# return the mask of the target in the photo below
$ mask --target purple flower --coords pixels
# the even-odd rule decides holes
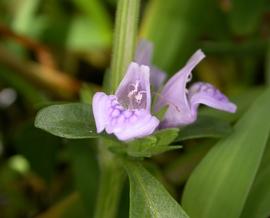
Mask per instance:
[[[169,106],[165,114],[164,118],[161,123],[161,127],[163,128],[184,126],[193,123],[197,118],[197,111],[199,104],[204,104],[210,107],[229,112],[234,113],[236,110],[236,105],[229,101],[228,98],[212,85],[207,83],[200,82],[194,83],[188,90],[185,85],[190,81],[192,76],[191,72],[196,65],[205,57],[204,53],[199,49],[189,60],[185,66],[178,72],[167,82],[162,90],[155,106],[155,111],[159,111],[162,107]]]
[[[121,140],[126,141],[146,136],[152,134],[153,132],[159,124],[159,120],[150,114],[151,100],[149,74],[150,70],[148,66],[142,65],[132,62],[129,66],[126,74],[120,84],[115,94],[116,95],[107,95],[102,92],[98,92],[94,95],[92,105],[98,134],[104,130],[109,134],[115,134],[118,139]]]
[[[151,64],[152,61],[153,45],[152,43],[146,40],[141,40],[138,44],[136,51],[135,60],[135,62],[142,65],[146,65],[150,67],[150,83],[153,87],[154,91],[157,91],[165,80],[166,78],[166,74],[162,71]]]

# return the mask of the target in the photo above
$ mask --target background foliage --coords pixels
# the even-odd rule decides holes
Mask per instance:
[[[270,92],[268,86],[270,82],[270,2],[265,0],[204,0],[167,0],[147,0],[141,2],[139,25],[139,38],[145,38],[153,42],[155,47],[153,63],[170,75],[174,74],[197,48],[202,48],[208,57],[194,70],[194,79],[210,82],[227,94],[238,105],[238,111],[233,115],[201,108],[199,121],[181,130],[170,129],[166,132],[159,132],[143,141],[136,141],[126,146],[112,144],[109,150],[137,158],[144,158],[143,165],[130,162],[124,164],[130,180],[130,212],[129,208],[129,185],[127,179],[120,197],[118,217],[166,217],[166,211],[157,211],[166,201],[167,207],[174,215],[168,217],[186,217],[178,202],[190,217],[234,217],[250,218],[259,217],[264,218],[270,216],[270,169],[269,160],[270,156],[269,131]],[[76,217],[92,217],[97,199],[97,190],[100,184],[100,170],[96,134],[92,130],[90,104],[93,93],[101,89],[102,82],[108,73],[111,57],[113,28],[117,0],[1,0],[0,5],[0,203],[0,217],[8,218],[19,217],[61,218]],[[43,116],[44,109],[39,112],[40,121],[36,125],[47,125],[47,129],[52,135],[34,127],[34,119],[39,109],[53,104],[49,108],[55,117]],[[73,110],[65,111],[59,102],[80,102],[84,103],[83,107],[68,103]],[[61,123],[60,128],[64,125],[66,129],[52,128],[62,122],[61,116],[70,118],[69,123]],[[59,131],[69,138],[82,138],[79,140],[58,138]],[[117,181],[109,181],[108,192]],[[164,135],[168,136],[166,143],[162,141]],[[164,198],[155,198],[155,193]],[[173,142],[173,146],[163,146]],[[105,142],[112,138],[103,138]],[[149,209],[148,204],[155,205]],[[74,136],[74,125],[77,132]],[[152,200],[146,197],[153,196]]]

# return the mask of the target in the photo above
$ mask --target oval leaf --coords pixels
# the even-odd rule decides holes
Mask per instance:
[[[124,166],[129,176],[130,184],[130,218],[186,218],[188,217],[181,207],[170,195],[157,179],[152,176],[142,165],[137,162],[125,161]]]
[[[87,104],[79,103],[67,103],[69,104],[54,105],[44,108],[38,112],[35,121],[35,126],[57,136],[71,139],[88,138],[92,138],[97,137],[96,129],[91,110],[91,106]]]

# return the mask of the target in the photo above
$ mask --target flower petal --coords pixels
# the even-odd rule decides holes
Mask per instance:
[[[200,104],[204,104],[210,107],[221,110],[233,113],[235,112],[237,108],[235,104],[229,101],[228,98],[212,85],[208,83],[198,82],[197,82],[190,87],[188,95],[190,100],[192,111],[195,114],[199,105]]]
[[[166,83],[155,106],[156,111],[160,110],[163,106],[169,105],[168,109],[165,114],[164,119],[161,123],[161,128],[176,127],[187,125],[195,121],[196,119],[196,114],[191,111],[189,100],[187,97],[186,85],[190,78],[192,69],[205,57],[204,53],[200,50],[197,50],[193,55],[188,61],[187,64]]]
[[[197,50],[193,55],[188,61],[187,64],[166,83],[155,106],[156,111],[160,110],[163,106],[168,105],[172,105],[178,108],[176,109],[182,112],[180,113],[187,113],[190,111],[190,107],[186,94],[186,84],[190,79],[192,69],[205,57],[204,53],[200,50]]]
[[[159,120],[155,117],[145,110],[137,117],[136,121],[132,121],[132,119],[130,119],[120,128],[115,128],[114,133],[119,140],[128,141],[128,140],[132,140],[136,138],[140,138],[152,134],[159,124]]]
[[[146,92],[144,93],[146,97],[143,99],[143,103],[139,109],[145,109],[149,111],[150,111],[151,102],[150,85],[150,78],[149,71],[150,71],[149,67],[144,65],[140,65],[134,62],[132,62],[129,66],[127,72],[124,77],[116,91],[116,95],[119,102],[123,105],[124,105],[128,104],[129,100],[128,95],[130,91],[130,86],[135,86],[136,82],[139,82],[140,88],[142,90]]]
[[[136,52],[135,58],[135,62],[142,65],[146,65],[150,67],[150,83],[153,87],[154,90],[157,91],[165,80],[166,78],[166,73],[165,73],[156,67],[151,64],[152,57],[153,51],[153,45],[150,41],[144,40],[140,40],[137,47]]]
[[[97,92],[94,96],[93,98],[92,105],[93,112],[97,130],[97,134],[98,133],[102,132],[105,128],[108,122],[108,110],[109,96],[102,92]]]
[[[173,106],[169,106],[169,107],[165,114],[164,118],[161,123],[160,126],[162,128],[169,128],[180,127],[188,125],[196,121],[197,115],[198,114],[192,113],[190,112],[192,111],[188,111],[184,113],[178,110],[178,108]]]
[[[152,86],[154,91],[158,91],[161,86],[164,82],[166,78],[167,75],[164,72],[153,66],[151,66],[150,69],[150,83]]]
[[[137,138],[143,137],[151,134],[159,124],[159,120],[155,117],[150,114],[150,112],[144,109],[136,110],[132,110],[126,109],[120,105],[118,101],[116,96],[109,96],[109,100],[110,99],[108,108],[107,113],[108,121],[106,127],[106,132],[109,134],[115,134],[119,140],[124,140],[122,141],[131,140]]]
[[[153,44],[150,42],[146,40],[140,40],[137,47],[136,52],[135,58],[135,62],[142,65],[146,65],[150,66],[151,64],[152,55],[153,51]]]

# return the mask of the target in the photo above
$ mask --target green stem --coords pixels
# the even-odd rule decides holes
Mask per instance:
[[[94,218],[115,218],[117,214],[117,211],[123,185],[125,179],[125,175],[123,170],[120,165],[116,157],[111,153],[107,149],[103,144],[99,144],[99,155],[101,167],[101,173],[99,185],[99,189],[96,207],[95,214]]]
[[[110,91],[113,94],[124,75],[127,67],[133,58],[137,32],[137,24],[139,13],[140,0],[118,0],[113,48],[113,52],[110,75],[109,79]],[[117,214],[118,205],[125,178],[126,177],[124,171],[121,167],[117,157],[108,150],[104,142],[100,138],[99,151],[99,157],[101,172],[98,196],[95,213],[95,218],[115,218]]]
[[[116,23],[114,36],[113,53],[111,65],[110,82],[110,92],[114,92],[122,79],[128,65],[133,59],[134,51],[136,41],[137,31],[137,25],[138,21],[140,0],[118,0],[118,4],[116,16]]]

